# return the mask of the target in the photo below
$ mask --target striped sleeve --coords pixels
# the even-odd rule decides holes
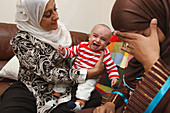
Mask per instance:
[[[128,93],[125,87],[119,87],[119,89],[117,90],[113,90],[112,95],[109,97],[108,101],[113,103],[115,104],[117,108],[125,103],[124,98],[124,97],[128,99],[128,101],[126,105],[125,110],[127,112],[144,112],[155,96],[156,95],[167,80],[169,77],[170,73],[170,69],[160,58],[152,67],[149,71],[149,72],[145,74],[142,78],[142,79],[136,87],[134,91],[131,95],[129,99],[128,98]],[[121,92],[119,93],[113,93],[114,92]],[[170,92],[170,90],[169,89],[167,93]]]
[[[76,45],[78,46],[73,46],[69,48],[65,48],[65,54],[64,58],[70,57],[69,58],[75,57],[78,53],[78,49],[80,45]]]
[[[71,58],[77,56],[79,51],[79,48],[84,47],[82,46],[88,45],[88,42],[81,42],[79,45],[70,47],[71,48],[65,48],[65,54],[64,58],[68,58],[67,57]]]
[[[159,95],[159,98],[162,97],[164,97],[162,88],[165,89],[165,87],[169,88],[169,84],[168,80],[170,73],[170,69],[164,63],[160,58],[152,67],[149,71],[149,72],[144,74],[146,75],[142,77],[142,81],[140,81],[133,93],[129,99],[129,100],[125,109],[126,112],[145,112],[145,111],[152,101],[154,100],[154,104],[156,104],[159,99],[157,98],[156,101],[154,97],[158,96],[156,95],[159,94],[160,94],[160,90],[161,91],[161,95]],[[165,96],[167,92],[168,96],[170,92],[170,88],[165,94]],[[162,102],[165,104],[164,106],[166,105],[166,101]],[[161,113],[161,109],[159,107],[159,109]],[[166,82],[167,80],[168,84]]]
[[[116,64],[114,64],[114,62],[112,58],[111,57],[109,50],[106,48],[105,52],[106,54],[104,57],[103,61],[104,61],[106,69],[107,69],[107,73],[109,74],[109,79],[111,80],[113,78],[119,78],[118,70],[116,66]]]

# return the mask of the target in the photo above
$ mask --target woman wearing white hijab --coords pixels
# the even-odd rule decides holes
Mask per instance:
[[[63,59],[62,57],[56,50],[59,44],[63,45],[65,47],[69,47],[72,42],[71,37],[69,31],[65,27],[58,19],[59,19],[54,0],[17,0],[16,24],[20,31],[16,35],[11,41],[12,46],[14,52],[18,58],[20,63],[19,75],[19,79],[17,83],[13,84],[8,90],[4,92],[1,99],[0,108],[1,113],[36,113],[47,113],[51,112],[64,113],[72,113],[66,105],[66,103],[72,99],[71,94],[72,86],[78,83],[84,82],[86,78],[90,78],[95,76],[99,74],[103,71],[104,66],[100,64],[102,64],[102,60],[99,61],[95,68],[91,69],[70,69],[69,65],[68,67],[69,59]],[[93,92],[96,94],[92,94],[92,99],[87,102],[85,108],[90,107],[94,107],[100,105],[100,99],[96,102],[96,98],[100,97],[97,93],[99,92]]]

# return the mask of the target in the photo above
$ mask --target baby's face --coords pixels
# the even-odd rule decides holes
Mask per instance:
[[[110,29],[107,28],[107,27],[100,25],[98,25],[94,27],[92,31],[89,35],[89,47],[94,51],[98,51],[102,50],[106,47],[110,40],[111,34]]]

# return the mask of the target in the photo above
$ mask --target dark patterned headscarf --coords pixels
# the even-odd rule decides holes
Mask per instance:
[[[157,18],[158,22],[158,27],[161,29],[165,36],[165,38],[164,42],[161,43],[160,48],[161,59],[170,67],[170,0],[116,0],[116,1],[112,10],[111,17],[111,19],[112,25],[115,30],[126,31],[130,31],[143,30],[148,27],[149,27],[150,23],[150,22],[153,18]],[[125,73],[128,76],[129,80],[127,81],[131,81],[130,78],[134,78],[132,76],[138,75],[142,75],[142,74],[144,71],[143,66],[134,58],[133,57],[130,61]]]

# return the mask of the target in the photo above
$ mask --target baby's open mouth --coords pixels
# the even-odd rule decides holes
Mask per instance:
[[[94,43],[93,44],[94,47],[99,47],[101,45]]]

